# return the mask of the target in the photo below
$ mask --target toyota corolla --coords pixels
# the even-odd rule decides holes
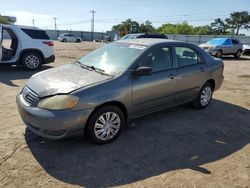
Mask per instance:
[[[187,43],[164,39],[135,39],[133,40],[120,40],[104,46],[83,57],[80,60],[67,65],[43,71],[32,76],[28,81],[17,98],[17,104],[20,115],[27,126],[34,133],[43,137],[54,139],[58,139],[85,133],[95,142],[101,144],[111,142],[117,138],[126,124],[128,122],[135,118],[167,108],[181,104],[191,102],[196,109],[205,109],[210,103],[213,92],[217,90],[221,85],[223,81],[223,69],[224,67],[222,59],[215,59],[196,45]]]

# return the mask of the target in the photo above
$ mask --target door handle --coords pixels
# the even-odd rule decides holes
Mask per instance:
[[[169,77],[171,79],[173,79],[177,76],[174,74],[170,74]]]
[[[205,68],[204,67],[200,67],[201,72],[205,72]]]

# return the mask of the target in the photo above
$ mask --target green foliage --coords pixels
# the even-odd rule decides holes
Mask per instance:
[[[153,24],[149,21],[144,22],[146,23],[142,23],[140,26],[140,30],[139,28],[140,32],[149,33],[153,33],[157,30],[151,25]]]
[[[122,22],[121,24],[115,25],[112,27],[113,32],[114,31],[118,31],[122,34],[124,35],[130,33],[134,33],[139,32],[140,28],[139,23],[135,21],[130,20],[132,19],[127,19],[127,20]]]
[[[122,36],[131,33],[144,32],[153,33],[157,32],[163,34],[174,34],[197,35],[221,35],[234,34],[239,35],[240,28],[241,29],[250,29],[250,16],[247,11],[242,11],[244,12],[235,12],[231,13],[230,18],[229,18],[224,21],[222,19],[218,18],[213,21],[210,25],[200,26],[195,27],[191,25],[190,25],[186,22],[178,23],[180,24],[175,24],[167,23],[162,25],[157,29],[155,29],[150,21],[146,21],[145,23],[140,24],[136,21],[129,19],[126,20],[117,25],[112,26],[112,30],[119,31],[121,35]]]
[[[216,18],[218,19],[214,19],[216,20],[210,24],[211,30],[212,28],[212,33],[217,35],[228,34],[227,30],[228,28],[228,27],[224,22],[224,21],[219,18]]]
[[[248,12],[247,11],[243,11],[241,12],[235,12],[231,13],[230,18],[228,18],[225,20],[229,28],[230,29],[235,33],[233,34],[239,35],[240,28],[241,29],[250,29],[250,16]]]
[[[3,16],[0,15],[0,24],[9,24],[9,19],[8,21],[7,17]]]

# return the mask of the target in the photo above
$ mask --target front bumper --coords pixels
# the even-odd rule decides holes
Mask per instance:
[[[246,54],[250,54],[250,49],[243,49],[243,52],[241,53],[248,55]]]
[[[217,54],[217,50],[205,50],[206,52],[213,56],[215,56]]]
[[[81,110],[77,111],[67,110],[50,110],[42,109],[35,107],[29,106],[28,107],[21,94],[19,94],[16,99],[18,110],[24,122],[27,126],[29,130],[38,135],[46,138],[53,139],[60,139],[80,134],[83,134],[84,128],[88,118],[93,110]]]

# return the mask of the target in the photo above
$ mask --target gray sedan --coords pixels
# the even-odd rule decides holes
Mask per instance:
[[[206,108],[211,101],[213,92],[219,88],[223,81],[223,61],[219,59],[215,59],[198,47],[192,44],[163,39],[136,39],[132,40],[121,40],[104,46],[94,51],[76,62],[66,65],[41,72],[36,74],[30,78],[20,94],[17,97],[17,104],[19,112],[23,120],[29,129],[36,134],[47,138],[58,139],[79,134],[85,133],[95,142],[100,144],[110,142],[117,138],[125,126],[127,122],[144,115],[184,103],[191,102],[195,108],[200,109]]]
[[[243,44],[239,41],[235,39],[227,38],[215,38],[199,46],[210,54],[219,58],[220,58],[224,55],[234,55],[235,58],[240,58],[243,48]]]

